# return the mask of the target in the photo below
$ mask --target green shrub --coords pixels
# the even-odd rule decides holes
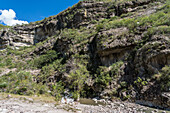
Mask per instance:
[[[1,83],[0,84],[0,88],[6,88],[7,87],[7,83],[5,82]]]
[[[96,77],[95,81],[97,85],[98,84],[101,86],[99,87],[104,87],[109,85],[109,81],[110,83],[112,79],[113,81],[113,78],[115,78],[120,75],[118,74],[121,72],[120,68],[123,64],[123,62],[121,61],[114,63],[109,67],[111,69],[109,70],[108,71],[108,67],[102,66],[99,67],[95,76]]]
[[[138,76],[137,80],[134,81],[134,83],[136,86],[137,87],[140,89],[144,86],[148,84],[148,82],[143,80],[139,77]]]
[[[121,87],[127,87],[127,82],[123,81],[124,82],[120,82]]]
[[[168,26],[160,26],[158,27],[153,27],[149,29],[148,30],[147,35],[150,36],[157,34],[168,34],[170,31],[170,27]]]
[[[29,72],[20,71],[18,72],[11,72],[8,74],[1,77],[0,78],[0,89],[1,91],[5,91],[7,93],[12,93],[17,94],[24,95],[41,94],[39,93],[43,94],[46,94],[47,92],[47,88],[48,90],[47,86],[43,85],[44,84],[38,83],[38,84],[33,81],[32,76]]]
[[[169,91],[170,85],[170,66],[165,65],[167,66],[163,67],[160,74],[161,74],[159,82],[160,82],[161,90],[164,91]]]
[[[79,95],[83,95],[84,91],[83,92],[85,84],[88,84],[86,83],[89,76],[89,72],[84,65],[79,64],[78,67],[78,68],[75,72],[71,72],[69,76],[70,82],[70,88],[72,89],[74,94]]]
[[[52,90],[51,94],[56,97],[57,102],[58,101],[61,100],[62,96],[62,95],[64,92],[64,87],[62,82],[60,81],[58,82],[57,82],[53,85],[52,86]]]
[[[38,57],[34,58],[35,59],[31,61],[30,64],[32,67],[42,68],[44,65],[51,63],[56,59],[57,59],[58,56],[56,52],[57,51],[51,50],[49,51],[45,54]]]
[[[76,91],[72,92],[72,98],[75,100],[79,99],[80,96],[80,92],[79,91]]]

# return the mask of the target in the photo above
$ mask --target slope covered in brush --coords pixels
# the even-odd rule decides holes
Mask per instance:
[[[55,16],[50,17],[38,22],[31,23],[27,25],[15,26],[11,28],[0,31],[0,47],[2,50],[0,54],[0,90],[4,92],[26,95],[44,94],[54,96],[58,99],[67,94],[72,94],[72,97],[76,99],[79,97],[96,97],[108,99],[113,99],[116,97],[125,100],[129,99],[141,103],[146,104],[147,101],[151,102],[154,106],[169,108],[170,104],[169,96],[170,78],[170,36],[170,29],[169,25],[170,15],[170,4],[169,0],[165,1],[157,0],[143,0],[139,1],[133,0],[124,0],[115,2],[110,0],[105,1],[82,1],[68,9]]]

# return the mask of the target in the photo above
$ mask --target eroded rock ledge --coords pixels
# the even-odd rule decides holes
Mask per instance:
[[[168,10],[169,6],[165,5],[165,1],[149,0],[131,0],[133,1],[116,3],[108,2],[91,2],[83,1],[55,16],[50,17],[38,22],[31,23],[27,25],[15,26],[11,28],[0,30],[0,49],[6,49],[7,47],[18,48],[25,46],[29,46],[36,45],[21,54],[21,58],[18,56],[12,61],[15,62],[22,59],[25,64],[30,61],[32,63],[39,61],[34,68],[38,68],[37,70],[36,76],[34,76],[34,82],[48,85],[50,91],[54,83],[61,81],[65,84],[64,88],[69,91],[80,88],[70,88],[70,87],[76,79],[70,77],[73,74],[78,75],[82,75],[82,78],[87,77],[85,81],[83,81],[84,86],[83,87],[86,93],[86,96],[90,98],[97,97],[111,100],[113,97],[117,97],[123,100],[131,100],[138,103],[163,108],[170,109],[169,84],[170,47],[169,22],[166,21],[169,19]],[[48,76],[44,75],[48,69],[53,69]],[[9,55],[5,53],[0,53],[4,58]],[[48,56],[50,58],[55,54],[54,58],[48,60]],[[22,69],[25,71],[30,70],[30,72],[34,72],[29,69]],[[14,52],[10,55],[15,58]],[[150,22],[153,18],[154,23]],[[31,73],[32,77],[35,73]],[[52,54],[47,52],[52,51]],[[41,60],[45,60],[42,63]]]

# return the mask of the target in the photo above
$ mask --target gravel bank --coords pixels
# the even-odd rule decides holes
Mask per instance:
[[[24,97],[19,98],[15,98],[9,97],[11,98],[0,98],[0,113],[170,113],[169,111],[164,111],[147,107],[132,103],[124,102],[112,102],[104,106],[100,105],[95,106],[93,105],[86,105],[78,103],[68,104],[70,105],[64,104],[57,105],[54,103],[47,103],[39,101],[36,101],[36,102],[31,98],[22,98]]]

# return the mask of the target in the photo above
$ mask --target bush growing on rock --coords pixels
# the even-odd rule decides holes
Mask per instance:
[[[124,100],[134,97],[134,99],[148,100],[154,102],[156,98],[161,106],[165,103],[161,96],[162,92],[168,92],[170,87],[169,78],[169,36],[169,11],[170,13],[169,2],[161,0],[128,0],[124,0],[112,2],[108,0],[104,2],[81,2],[76,5],[66,10],[55,16],[52,16],[41,21],[33,23],[29,25],[19,26],[15,26],[8,31],[0,31],[0,48],[5,49],[0,52],[0,90],[4,92],[25,95],[49,95],[54,96],[58,100],[66,93],[72,94],[73,98],[85,97],[92,98],[97,97],[110,99],[115,96]],[[25,40],[34,45],[27,47],[23,47],[16,49],[19,47],[14,46],[17,40],[20,39],[22,44],[27,44]],[[9,73],[8,70],[14,70]],[[147,94],[154,95],[151,97]],[[105,0],[97,0],[101,1]]]

